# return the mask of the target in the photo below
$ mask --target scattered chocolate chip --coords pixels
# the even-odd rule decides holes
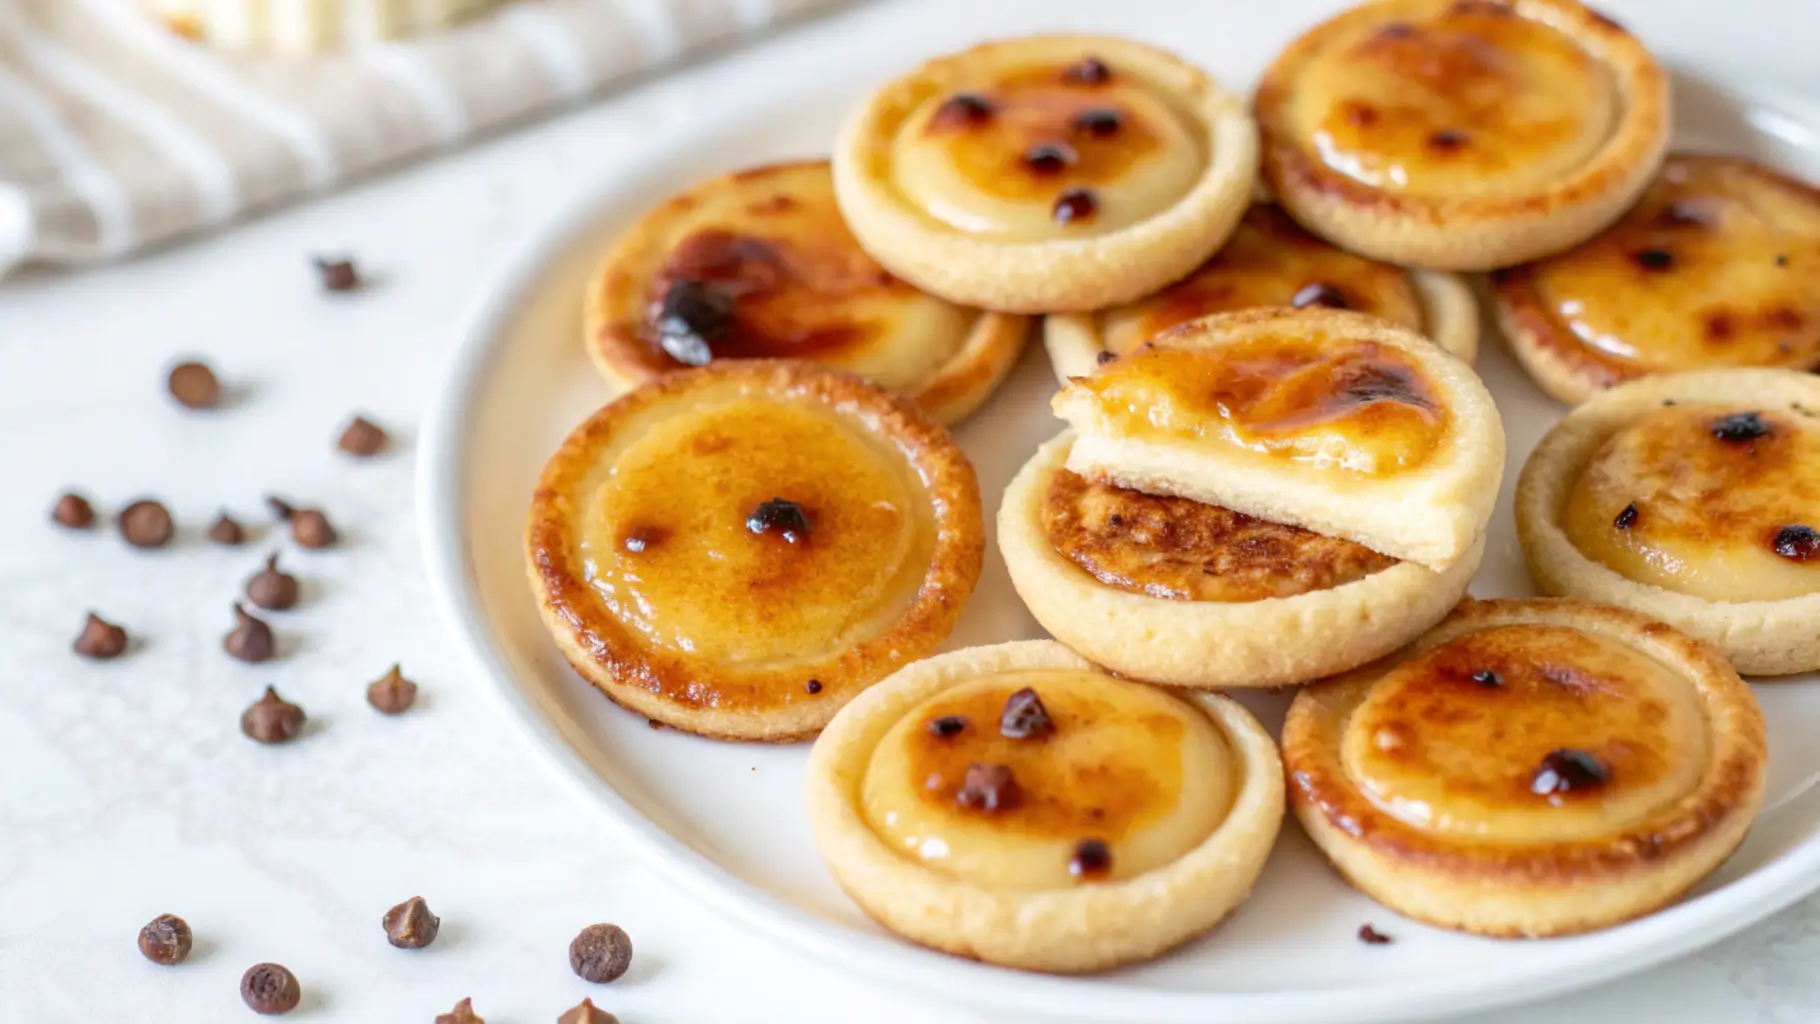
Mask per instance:
[[[990,120],[995,112],[994,104],[986,97],[974,92],[961,92],[948,97],[934,113],[932,122],[943,125],[980,124]]]
[[[400,665],[394,664],[383,676],[369,684],[367,691],[367,701],[375,710],[388,715],[396,715],[408,710],[414,703],[418,688],[416,684],[402,675]]]
[[[805,691],[811,695],[819,694],[823,690],[823,685],[818,679],[810,679],[805,684]]]
[[[1054,730],[1054,725],[1034,688],[1025,687],[1011,694],[1004,705],[1000,722],[1000,733],[1007,738],[1018,739],[1046,736]]]
[[[967,727],[968,721],[964,716],[950,715],[936,718],[929,721],[926,727],[929,733],[940,738],[951,738],[961,733]]]
[[[1393,940],[1392,936],[1377,931],[1371,924],[1367,923],[1361,925],[1357,933],[1358,939],[1365,944],[1374,945],[1390,944]]]
[[[1771,431],[1769,425],[1762,421],[1760,413],[1756,411],[1746,411],[1728,415],[1715,420],[1709,429],[1713,437],[1721,441],[1737,444],[1752,441],[1768,435]]]
[[[269,744],[285,743],[297,737],[304,727],[306,716],[302,708],[285,700],[276,693],[275,688],[268,686],[264,696],[244,711],[241,718],[242,733],[260,743]]]
[[[88,616],[83,629],[73,645],[74,652],[93,660],[110,660],[124,653],[128,644],[127,630],[118,625],[107,622],[91,612]]]
[[[736,302],[732,294],[724,288],[692,278],[683,277],[675,280],[666,288],[654,311],[654,325],[658,332],[660,346],[674,361],[689,366],[706,366],[713,358],[712,343],[725,337],[732,326]]]
[[[58,524],[70,529],[85,529],[91,527],[96,516],[90,502],[80,495],[70,492],[60,496],[53,507],[51,518]]]
[[[294,540],[298,545],[307,549],[321,549],[334,545],[339,537],[325,514],[317,508],[297,508],[276,497],[268,497],[267,502],[279,518],[289,522]]]
[[[1583,751],[1567,748],[1561,748],[1550,752],[1543,760],[1532,779],[1531,790],[1539,796],[1593,788],[1607,782],[1608,770],[1592,755]]]
[[[1096,137],[1106,137],[1116,134],[1123,126],[1123,116],[1117,108],[1094,108],[1083,111],[1076,115],[1073,122],[1075,127]]]
[[[1786,267],[1789,262],[1789,257],[1785,254],[1778,254],[1775,258],[1775,262],[1778,267]]]
[[[286,967],[273,963],[260,963],[248,969],[241,980],[241,995],[247,1006],[259,1015],[278,1015],[287,1013],[296,1008],[301,999],[301,990],[297,979]]]
[[[264,568],[248,579],[245,585],[245,593],[251,602],[262,609],[280,611],[294,608],[299,598],[299,580],[294,576],[278,569],[278,554],[274,553],[269,556]]]
[[[439,932],[440,919],[430,911],[425,901],[420,897],[413,897],[389,909],[382,918],[382,923],[388,942],[394,947],[404,949],[421,949],[434,942]]]
[[[1112,862],[1112,854],[1108,845],[1102,840],[1095,838],[1088,838],[1080,841],[1076,846],[1070,861],[1069,868],[1071,875],[1077,878],[1090,879],[1104,877],[1110,870]]]
[[[754,534],[778,534],[789,543],[795,544],[807,539],[812,529],[806,512],[800,505],[786,499],[775,497],[758,505],[746,520],[747,529]]]
[[[328,259],[321,256],[313,258],[313,264],[318,271],[322,287],[327,291],[340,293],[357,290],[362,283],[356,264],[349,258]]]
[[[1626,505],[1615,517],[1612,525],[1619,530],[1629,530],[1634,526],[1639,517],[1639,511],[1634,502]]]
[[[1116,353],[1106,350],[1102,350],[1097,353],[1096,358],[1098,365],[1103,366],[1115,361],[1118,357]]]
[[[435,1019],[434,1024],[485,1024],[484,1020],[473,1010],[471,998],[463,998],[449,1013],[438,1015]]]
[[[118,521],[119,531],[128,544],[138,548],[148,549],[161,547],[168,543],[174,534],[174,521],[165,506],[155,500],[141,499],[130,504],[121,512]]]
[[[209,528],[206,535],[211,542],[226,546],[237,546],[245,541],[245,533],[243,527],[223,511]]]
[[[276,654],[276,643],[274,633],[268,624],[246,612],[239,603],[232,605],[237,625],[223,638],[223,649],[232,657],[243,662],[258,663],[271,659]]]
[[[615,925],[602,923],[588,926],[579,933],[570,945],[569,956],[572,969],[577,976],[594,983],[609,983],[622,976],[628,969],[633,953],[632,941],[624,930]]]
[[[1071,188],[1060,194],[1053,207],[1052,214],[1055,222],[1062,225],[1085,221],[1091,219],[1097,210],[1098,202],[1096,194],[1091,189],[1081,188]]]
[[[1087,56],[1063,69],[1062,80],[1068,84],[1091,85],[1100,85],[1110,80],[1111,70],[1107,64],[1095,56]]]
[[[1504,684],[1501,675],[1495,671],[1486,669],[1474,672],[1470,677],[1475,684],[1487,688],[1499,688]]]
[[[1431,133],[1427,140],[1430,148],[1443,152],[1452,152],[1465,146],[1468,142],[1470,137],[1467,133],[1454,129],[1442,129]]]
[[[149,960],[160,965],[171,966],[183,963],[192,952],[193,936],[190,927],[182,918],[169,914],[162,914],[155,918],[141,929],[138,935],[138,946],[142,954]]]
[[[959,805],[968,809],[992,812],[1010,809],[1020,801],[1021,793],[1009,767],[1004,765],[976,763],[970,765],[956,798]]]
[[[1026,167],[1033,172],[1044,175],[1058,174],[1078,161],[1078,153],[1071,147],[1064,143],[1051,141],[1037,144],[1029,148],[1024,154],[1022,159]]]
[[[1673,254],[1668,250],[1657,248],[1640,250],[1633,254],[1633,258],[1638,265],[1645,270],[1653,272],[1663,272],[1671,269],[1674,263]]]
[[[1322,282],[1313,282],[1302,287],[1292,296],[1291,305],[1295,308],[1304,308],[1314,306],[1336,309],[1350,309],[1350,304],[1343,292],[1333,285]]]
[[[169,371],[167,385],[169,392],[178,403],[188,409],[201,410],[212,409],[218,404],[221,390],[218,379],[210,367],[200,362],[190,361],[178,364]]]
[[[614,1015],[598,1008],[589,999],[584,999],[581,1003],[559,1017],[557,1024],[619,1024],[618,1018]]]
[[[389,437],[386,431],[363,416],[356,415],[343,430],[337,442],[338,447],[342,452],[358,457],[369,457],[384,451],[389,443]]]
[[[1808,525],[1793,524],[1780,527],[1775,533],[1772,544],[1774,552],[1783,558],[1803,563],[1820,558],[1820,532]]]

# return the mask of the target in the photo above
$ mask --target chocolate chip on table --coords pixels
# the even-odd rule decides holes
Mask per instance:
[[[57,524],[70,529],[86,529],[93,525],[95,515],[92,505],[82,496],[71,492],[67,492],[59,496],[52,510],[51,517]]]
[[[245,541],[245,532],[242,525],[223,511],[209,528],[206,535],[211,542],[225,546],[238,546]]]
[[[413,706],[418,688],[416,684],[402,675],[400,665],[394,664],[385,675],[374,681],[367,687],[367,700],[370,706],[384,714],[391,715],[399,714]]]
[[[1820,558],[1820,531],[1810,526],[1798,524],[1780,526],[1772,538],[1772,548],[1777,555],[1783,558],[1803,563]]]
[[[1361,925],[1357,933],[1358,939],[1365,944],[1374,945],[1388,944],[1393,941],[1393,937],[1377,931],[1371,924],[1367,923]]]
[[[95,660],[110,660],[124,653],[128,645],[128,635],[124,627],[105,621],[91,611],[88,615],[84,628],[73,644],[74,651],[80,655]]]
[[[812,529],[806,511],[796,503],[780,497],[774,497],[757,506],[747,519],[746,524],[749,531],[755,534],[777,534],[790,543],[795,544],[807,539]]]
[[[672,281],[665,290],[653,313],[653,323],[659,334],[659,346],[673,359],[686,366],[706,366],[713,358],[712,344],[724,338],[732,327],[736,302],[734,296],[725,288],[685,276]]]
[[[358,457],[369,457],[383,452],[389,444],[389,436],[385,430],[363,416],[356,415],[346,426],[338,439],[337,446],[342,452]]]
[[[1470,677],[1475,684],[1487,688],[1502,688],[1503,682],[1501,675],[1495,671],[1487,669],[1475,671]]]
[[[1110,871],[1112,862],[1112,853],[1107,843],[1097,838],[1088,838],[1080,841],[1076,846],[1070,861],[1069,868],[1071,875],[1078,878],[1091,879],[1104,877]]]
[[[221,390],[219,381],[212,369],[204,363],[196,361],[187,361],[177,365],[169,371],[167,385],[169,392],[178,403],[188,409],[200,410],[213,409],[219,402]]]
[[[929,733],[940,738],[951,738],[963,732],[969,722],[964,716],[954,715],[949,715],[936,718],[929,721],[926,727]]]
[[[276,693],[275,688],[268,686],[264,695],[244,711],[241,718],[241,729],[246,736],[264,744],[278,744],[287,742],[297,737],[304,727],[306,716],[302,708],[285,700]]]
[[[291,971],[281,965],[273,963],[259,963],[248,969],[242,977],[240,989],[243,1000],[250,1009],[261,1015],[281,1015],[295,1009],[301,1000],[301,989],[297,979]]]
[[[322,286],[326,291],[339,293],[356,290],[363,284],[354,260],[345,257],[332,259],[317,256],[312,261],[318,272]]]
[[[1531,790],[1538,795],[1548,795],[1595,788],[1606,782],[1609,774],[1605,766],[1589,753],[1569,748],[1562,748],[1550,752],[1543,760],[1532,779]]]
[[[1061,193],[1052,208],[1052,217],[1057,224],[1064,225],[1090,220],[1097,211],[1098,203],[1097,196],[1092,190],[1084,188],[1070,188]]]
[[[1295,308],[1304,308],[1314,306],[1336,309],[1350,309],[1350,304],[1343,292],[1333,285],[1322,282],[1313,282],[1302,287],[1292,296],[1291,305]]]
[[[1094,85],[1104,84],[1111,78],[1111,70],[1107,64],[1095,56],[1087,56],[1063,69],[1062,75],[1063,81],[1071,84]]]
[[[1064,142],[1050,141],[1037,144],[1029,148],[1022,157],[1023,162],[1030,171],[1044,175],[1057,174],[1078,161],[1078,153]]]
[[[1715,439],[1728,443],[1741,444],[1761,438],[1771,433],[1770,426],[1762,421],[1760,411],[1744,411],[1717,418],[1711,425],[1710,432]]]
[[[449,1013],[438,1015],[435,1019],[434,1024],[485,1024],[484,1020],[473,1010],[471,998],[463,998]]]
[[[622,976],[629,967],[633,952],[631,940],[625,931],[616,925],[601,923],[585,927],[571,943],[569,951],[570,966],[577,976],[594,983],[609,983]]]
[[[1664,272],[1671,269],[1675,263],[1673,253],[1668,250],[1659,248],[1638,250],[1633,255],[1633,259],[1642,269],[1652,272]]]
[[[1640,514],[1639,510],[1634,502],[1628,504],[1614,517],[1613,526],[1618,530],[1629,530],[1635,525],[1639,518]]]
[[[383,916],[382,923],[388,942],[394,947],[404,949],[421,949],[434,942],[439,932],[440,919],[430,911],[425,901],[420,897],[413,897],[391,908]]]
[[[142,499],[128,505],[119,515],[118,524],[119,531],[128,544],[141,549],[159,548],[168,543],[174,534],[174,522],[167,508],[156,500]]]
[[[138,935],[138,948],[147,959],[160,965],[171,966],[183,963],[192,952],[193,938],[190,927],[182,918],[169,914],[162,914],[155,918],[141,929]]]
[[[316,508],[298,508],[277,497],[268,497],[267,502],[277,516],[290,524],[294,541],[305,549],[320,549],[332,546],[337,542],[338,536],[324,513]]]
[[[1014,739],[1023,739],[1045,736],[1054,731],[1054,725],[1039,696],[1033,688],[1026,687],[1009,695],[1001,715],[1000,731],[1003,736]]]
[[[1093,108],[1077,114],[1073,122],[1075,127],[1096,137],[1106,137],[1117,133],[1123,124],[1122,114],[1115,108]]]
[[[223,638],[223,650],[237,660],[252,663],[260,663],[270,659],[276,655],[275,635],[268,624],[246,612],[240,604],[236,603],[232,606],[237,625]]]
[[[969,765],[963,784],[956,797],[957,803],[964,808],[989,812],[1011,809],[1021,801],[1021,792],[1008,766],[975,762]]]
[[[263,609],[277,611],[289,610],[298,603],[300,588],[297,577],[278,569],[278,554],[274,553],[269,556],[264,568],[248,579],[245,585],[245,592],[250,602]]]
[[[579,1004],[559,1017],[557,1024],[619,1024],[618,1018],[614,1015],[598,1008],[589,999],[585,999]]]

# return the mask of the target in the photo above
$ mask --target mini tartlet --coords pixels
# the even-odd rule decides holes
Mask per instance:
[[[1058,643],[1031,641],[954,651],[910,666],[855,699],[814,744],[807,769],[809,818],[818,848],[841,887],[879,923],[914,942],[994,964],[1048,972],[1087,972],[1153,957],[1212,928],[1248,895],[1277,837],[1283,814],[1283,775],[1275,744],[1247,711],[1227,698],[1207,694],[1179,695],[1108,676]]]
[[[1820,369],[1820,189],[1743,158],[1712,155],[1671,155],[1638,204],[1613,226],[1568,252],[1493,274],[1491,294],[1501,328],[1524,367],[1544,392],[1572,405],[1622,381],[1653,374],[1749,365],[1807,370]]]
[[[1152,494],[1181,497],[1350,541],[1388,555],[1442,570],[1466,554],[1484,531],[1502,474],[1505,438],[1493,400],[1471,368],[1422,337],[1374,316],[1337,310],[1271,308],[1208,316],[1171,328],[1059,391],[1051,406],[1078,432],[1066,468],[1080,475]]]
[[[1304,227],[1344,248],[1394,263],[1450,270],[1485,270],[1520,263],[1569,248],[1611,223],[1634,201],[1662,160],[1671,126],[1668,75],[1639,41],[1610,19],[1572,0],[1384,0],[1350,9],[1299,37],[1273,62],[1258,86],[1254,107],[1263,139],[1263,176],[1276,196]]]
[[[826,161],[803,161],[742,169],[699,183],[658,205],[620,237],[598,268],[587,290],[584,329],[586,348],[601,373],[617,388],[632,387],[688,366],[751,358],[800,358],[846,370],[914,399],[939,423],[955,423],[975,409],[1009,374],[1030,331],[1028,318],[965,308],[925,293],[887,271],[861,249],[839,214]]]
[[[979,575],[983,543],[977,482],[971,466],[946,433],[909,403],[851,375],[800,362],[746,361],[671,374],[619,398],[578,427],[548,463],[533,497],[527,530],[528,574],[546,626],[575,669],[613,700],[666,725],[717,738],[782,741],[811,736],[860,690],[939,646],[951,630]]]
[[[1764,797],[1766,757],[1764,720],[1750,691],[1714,649],[1629,611],[1567,599],[1469,601],[1432,632],[1390,659],[1302,690],[1291,705],[1282,735],[1290,804],[1314,842],[1353,885],[1398,913],[1441,926],[1500,938],[1571,935],[1609,926],[1665,907],[1719,865],[1741,842]]]
[[[1713,644],[1746,674],[1780,675],[1820,669],[1820,377],[1790,370],[1731,369],[1643,378],[1600,394],[1570,413],[1537,445],[1520,476],[1515,505],[1518,533],[1532,576],[1544,593],[1572,595],[1633,609]]]
[[[953,302],[990,309],[1030,313],[1095,309],[1139,298],[1200,265],[1228,235],[1247,207],[1257,171],[1257,133],[1243,106],[1201,70],[1160,49],[1113,37],[1057,35],[994,42],[933,60],[870,96],[845,126],[832,160],[839,207],[862,245],[891,271]]]
[[[1342,308],[1377,315],[1430,338],[1436,345],[1470,364],[1477,353],[1480,315],[1470,287],[1456,275],[1393,266],[1343,251],[1307,233],[1274,203],[1255,203],[1220,250],[1197,270],[1151,296],[1095,313],[1050,315],[1044,319],[1044,340],[1052,366],[1059,379],[1091,374],[1103,359],[1129,350],[1162,330],[1205,315],[1269,306]]]
[[[1442,572],[1386,556],[1359,545],[1185,499],[1147,494],[1079,476],[1064,467],[1075,438],[1066,433],[1041,447],[1008,487],[999,511],[997,541],[1018,594],[1041,625],[1069,647],[1125,677],[1187,687],[1269,687],[1298,683],[1348,670],[1402,647],[1441,620],[1463,596],[1483,555],[1483,537]]]

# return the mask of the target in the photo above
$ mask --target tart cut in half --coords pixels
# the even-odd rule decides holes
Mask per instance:
[[[1283,772],[1274,741],[1238,703],[1212,694],[1180,695],[1111,677],[1054,641],[1030,641],[960,650],[911,665],[851,702],[817,740],[808,764],[808,812],[817,847],[841,887],[883,926],[917,943],[990,963],[1031,970],[1077,973],[1148,959],[1209,930],[1248,896],[1278,835],[1283,814]]]
[[[1544,593],[1571,595],[1630,608],[1712,643],[1746,674],[1781,675],[1820,669],[1820,380],[1811,374],[1785,370],[1731,369],[1643,378],[1602,393],[1570,413],[1536,446],[1520,476],[1515,505],[1518,533],[1532,576]]]
[[[1662,624],[1620,609],[1567,599],[1469,601],[1431,633],[1392,658],[1301,690],[1290,708],[1282,735],[1290,803],[1314,843],[1355,887],[1399,913],[1436,925],[1497,937],[1546,937],[1591,931],[1647,914],[1672,902],[1721,863],[1741,842],[1764,797],[1765,723],[1749,689],[1715,650]]]
[[[667,199],[624,234],[601,263],[587,292],[584,341],[597,367],[616,388],[633,387],[684,367],[758,358],[797,358],[845,369],[917,401],[938,423],[955,423],[977,408],[1010,372],[1030,331],[1027,318],[959,306],[925,293],[887,271],[861,249],[839,215],[825,160],[753,167],[711,179]]]
[[[1078,433],[1066,467],[1081,476],[1156,495],[1181,497],[1349,541],[1397,558],[1444,570],[1470,551],[1489,518],[1503,466],[1504,436],[1491,396],[1470,368],[1421,336],[1377,317],[1335,310],[1270,308],[1209,316],[1174,327],[1063,388],[1051,405]]]
[[[1398,264],[1471,271],[1509,266],[1561,251],[1600,231],[1632,204],[1662,160],[1671,126],[1668,75],[1641,43],[1613,20],[1572,0],[1382,0],[1350,9],[1299,37],[1268,68],[1255,95],[1255,111],[1263,137],[1263,175],[1275,195],[1309,230],[1349,250]]]
[[[1550,395],[1572,405],[1622,381],[1656,373],[1687,372],[1733,366],[1757,366],[1809,370],[1820,368],[1820,189],[1744,159],[1711,155],[1671,155],[1639,203],[1609,229],[1567,252],[1493,274],[1492,295],[1501,329],[1530,376]]]
[[[576,429],[550,461],[532,498],[527,539],[530,580],[547,628],[575,669],[616,702],[666,725],[718,738],[782,741],[813,736],[853,694],[939,646],[952,629],[977,580],[982,558],[982,528],[975,472],[947,434],[909,403],[853,376],[800,362],[748,361],[668,375],[611,403]]]
[[[1025,313],[1095,309],[1139,298],[1199,266],[1229,234],[1249,202],[1257,171],[1257,131],[1242,106],[1201,70],[1162,50],[1128,40],[1093,36],[1042,36],[989,43],[931,61],[870,96],[843,129],[834,154],[835,187],[842,212],[861,244],[887,268],[937,295],[971,306]]]
[[[1150,296],[1096,313],[1050,315],[1044,319],[1045,342],[1054,371],[1060,379],[1091,374],[1101,361],[1130,350],[1162,330],[1209,314],[1272,306],[1350,309],[1376,315],[1428,337],[1440,348],[1470,363],[1477,353],[1479,312],[1470,288],[1456,275],[1394,266],[1345,252],[1307,233],[1275,203],[1254,203],[1223,247],[1196,271]]]
[[[1358,544],[1183,498],[1153,495],[1081,476],[1065,467],[1075,437],[1066,433],[1044,445],[1009,485],[998,515],[998,544],[1019,595],[1040,624],[1069,647],[1125,677],[1188,687],[1267,687],[1298,683],[1357,667],[1403,646],[1440,621],[1463,596],[1483,554],[1483,537],[1442,572],[1384,555]]]

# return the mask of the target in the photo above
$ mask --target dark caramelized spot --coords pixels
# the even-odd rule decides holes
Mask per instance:
[[[932,719],[927,725],[927,729],[930,734],[942,738],[951,738],[961,733],[966,728],[968,721],[966,717],[958,715],[950,715]]]
[[[1011,694],[1007,700],[1000,718],[1000,731],[1003,736],[1013,739],[1023,739],[1046,736],[1054,731],[1054,724],[1034,688],[1026,687]]]
[[[805,684],[805,690],[808,694],[813,695],[819,694],[823,689],[823,684],[817,679],[810,679]]]
[[[663,528],[641,525],[628,530],[623,539],[624,550],[630,553],[641,553],[663,540],[667,533]]]
[[[1098,838],[1088,838],[1080,841],[1075,848],[1069,864],[1070,872],[1074,877],[1089,880],[1100,878],[1109,873],[1112,863],[1112,853],[1107,843]]]
[[[1785,254],[1778,254],[1775,258],[1775,262],[1778,267],[1786,267],[1789,262],[1789,257]]]
[[[1111,351],[1106,350],[1102,350],[1096,354],[1096,360],[1099,365],[1103,366],[1112,362],[1117,359],[1117,354]]]
[[[1061,79],[1068,84],[1081,85],[1103,85],[1111,79],[1112,72],[1107,64],[1095,56],[1088,56],[1064,68]]]
[[[1559,748],[1546,755],[1533,776],[1531,789],[1535,794],[1546,796],[1596,788],[1604,784],[1609,776],[1607,768],[1594,756],[1584,751],[1568,748]]]
[[[1616,516],[1613,521],[1613,526],[1620,530],[1629,530],[1635,525],[1639,517],[1639,511],[1637,505],[1633,502],[1626,505]]]
[[[969,764],[963,784],[956,796],[957,804],[964,808],[988,813],[1012,809],[1021,801],[1022,795],[1009,767],[1004,765],[975,763]]]
[[[758,505],[746,520],[747,529],[754,534],[777,534],[792,545],[808,539],[811,527],[807,513],[800,505],[786,499],[775,497]]]
[[[664,291],[653,317],[662,350],[678,362],[690,366],[706,366],[713,358],[711,344],[726,335],[732,325],[735,299],[725,288],[692,278],[680,278],[672,281]]]
[[[1734,444],[1743,444],[1763,437],[1771,433],[1771,429],[1761,418],[1760,411],[1745,411],[1722,417],[1714,421],[1710,429],[1713,437],[1723,442]]]
[[[1736,327],[1735,321],[1729,313],[1722,311],[1708,313],[1704,321],[1704,331],[1708,341],[1715,343],[1723,343],[1730,340],[1734,335]]]
[[[1037,144],[1026,151],[1022,158],[1024,165],[1031,171],[1038,174],[1049,175],[1059,174],[1078,161],[1078,154],[1072,147],[1060,142],[1050,141]]]
[[[1490,16],[1509,16],[1515,13],[1508,5],[1494,0],[1458,0],[1453,7],[1453,13],[1460,14]]]
[[[1072,188],[1063,192],[1056,201],[1053,208],[1053,216],[1056,223],[1063,225],[1090,220],[1097,211],[1098,203],[1096,195],[1092,190],[1083,188]]]
[[[1291,305],[1296,308],[1303,308],[1314,306],[1336,309],[1350,309],[1350,304],[1343,292],[1333,285],[1323,282],[1312,282],[1297,290],[1291,300]]]
[[[1470,136],[1465,132],[1454,129],[1441,129],[1430,134],[1427,141],[1430,149],[1440,153],[1452,153],[1462,148],[1469,142]]]
[[[1377,31],[1377,35],[1382,38],[1393,39],[1401,39],[1413,37],[1418,32],[1414,25],[1405,21],[1394,21],[1383,24]]]
[[[1790,524],[1777,529],[1772,539],[1772,547],[1777,555],[1794,562],[1804,563],[1820,558],[1820,532],[1810,526],[1798,524]]]
[[[1501,687],[1503,683],[1502,677],[1495,671],[1487,669],[1481,669],[1473,673],[1470,677],[1473,682],[1481,687],[1494,688]]]
[[[1665,272],[1672,269],[1675,261],[1671,251],[1660,248],[1649,248],[1636,251],[1633,255],[1633,260],[1638,266],[1647,271],[1656,273]]]
[[[986,97],[974,92],[960,92],[951,96],[938,107],[930,121],[933,126],[946,128],[982,124],[990,120],[995,112],[994,104]]]
[[[1380,402],[1391,402],[1431,410],[1433,404],[1421,393],[1411,370],[1401,366],[1360,363],[1346,368],[1340,372],[1338,394],[1354,404],[1362,405]]]
[[[1094,108],[1082,112],[1075,117],[1074,122],[1075,127],[1096,137],[1108,137],[1117,133],[1123,124],[1123,118],[1119,110],[1112,108]]]

